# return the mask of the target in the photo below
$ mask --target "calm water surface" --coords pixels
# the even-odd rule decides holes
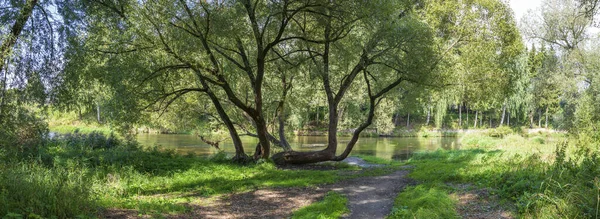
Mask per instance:
[[[415,137],[395,138],[371,138],[365,137],[359,139],[352,152],[351,155],[369,155],[387,159],[408,159],[412,153],[420,151],[433,151],[441,148],[446,149],[455,149],[459,148],[459,144],[458,139],[454,137],[420,138]],[[204,143],[197,137],[193,135],[171,134],[141,134],[137,136],[137,140],[144,146],[158,146],[163,148],[172,149],[181,154],[186,154],[191,153],[202,156],[208,156],[217,152],[215,148]],[[289,139],[291,145],[294,150],[303,151],[320,150],[326,148],[327,136],[297,136]],[[248,137],[242,137],[245,152],[249,154],[254,152],[254,148],[258,141],[256,138]],[[234,154],[234,148],[231,140],[226,140],[220,143],[220,148],[227,153]],[[338,137],[338,154],[344,150],[346,144],[350,139],[350,137]]]

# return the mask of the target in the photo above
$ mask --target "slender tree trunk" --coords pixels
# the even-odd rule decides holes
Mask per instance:
[[[100,110],[100,106],[98,102],[96,103],[97,117],[97,122],[100,123],[101,123]]]
[[[541,128],[542,126],[541,127],[542,116],[542,112],[540,109],[538,112],[538,127]]]
[[[479,120],[480,129],[481,128],[483,128],[483,122],[485,114],[483,113],[482,112],[480,116],[481,118]]]
[[[285,135],[285,120],[286,116],[285,103],[287,99],[288,92],[291,90],[294,77],[292,75],[289,79],[289,82],[287,81],[288,79],[281,69],[280,71],[283,73],[281,80],[283,91],[281,96],[281,100],[279,101],[278,110],[279,133],[279,137],[280,139],[281,145],[285,151],[292,151],[291,147],[288,142]]]
[[[548,126],[548,106],[546,106],[545,115],[545,127],[547,130]]]
[[[2,91],[0,98],[0,122],[2,122],[4,110],[6,90],[7,72],[4,72],[2,84],[2,88],[1,93]],[[2,72],[2,69],[0,69],[0,72]]]
[[[407,122],[406,127],[409,128],[410,124],[410,113],[407,113]]]
[[[427,112],[426,125],[428,126],[430,122],[431,111],[430,106],[427,106]]]
[[[511,127],[510,126],[510,119],[511,115],[509,111],[507,114],[507,126]]]
[[[239,161],[244,161],[248,159],[248,155],[246,155],[243,146],[242,142],[236,129],[233,123],[225,111],[217,96],[210,91],[206,92],[206,93],[213,104],[220,118],[223,122],[228,130],[230,136],[232,140],[235,150],[236,155],[232,160]],[[203,85],[205,89],[209,86],[203,81]]]
[[[320,115],[319,111],[319,107],[317,105],[316,114],[316,126],[318,127],[320,123],[320,118],[318,117],[320,117],[319,113]]]
[[[469,119],[469,109],[467,105],[465,103],[466,113],[467,113],[466,116],[466,125],[468,129]]]
[[[459,113],[459,127],[462,127],[462,104],[460,104],[458,105]]]
[[[491,116],[487,116],[489,117],[489,122],[490,128],[493,128],[492,121],[492,117]]]
[[[395,113],[394,116],[393,122],[394,126],[397,126],[398,122],[399,113]]]
[[[502,126],[504,124],[506,112],[506,100],[505,103],[503,105],[502,109],[502,113],[501,120],[499,125]]]
[[[477,124],[478,120],[477,122],[478,118],[478,111],[476,111],[474,122],[474,128],[477,128]]]

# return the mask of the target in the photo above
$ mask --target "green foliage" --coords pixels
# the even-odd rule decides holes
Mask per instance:
[[[331,191],[326,194],[323,200],[302,208],[294,212],[292,216],[293,219],[310,219],[314,218],[319,219],[335,219],[339,218],[346,213],[349,213],[347,206],[348,199],[344,196],[336,192]]]
[[[397,196],[394,205],[395,206],[388,218],[404,218],[408,219],[412,218],[423,219],[435,219],[458,218],[455,208],[455,201],[444,191],[434,187],[430,187],[426,185],[419,185],[417,186],[405,188],[405,190]]]
[[[30,108],[20,107],[10,108],[12,107],[7,107],[3,110],[10,110],[10,112],[0,116],[0,142],[0,149],[4,149],[5,153],[9,153],[16,156],[26,157],[35,155],[45,143],[48,133],[48,129],[46,123],[39,118],[39,112],[36,112]]]

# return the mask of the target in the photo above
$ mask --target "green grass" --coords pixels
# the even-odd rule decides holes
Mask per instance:
[[[336,219],[349,212],[349,210],[347,207],[347,198],[341,194],[331,191],[326,194],[323,200],[302,208],[294,212],[292,218],[295,219]]]
[[[455,210],[455,200],[449,197],[446,191],[439,189],[434,186],[420,185],[406,188],[403,192],[399,194],[395,201],[394,206],[395,206],[388,218],[392,219],[403,218],[410,219],[415,218],[440,219],[459,218]]]
[[[486,188],[493,194],[497,195],[508,209],[517,209],[516,215],[521,218],[591,218],[600,215],[600,208],[598,208],[600,189],[600,152],[586,148],[587,143],[572,139],[568,143],[556,140],[549,136],[540,141],[537,137],[525,138],[515,134],[509,134],[501,138],[490,137],[484,133],[464,135],[462,139],[464,149],[455,151],[440,150],[433,152],[417,153],[407,163],[415,167],[409,176],[422,184],[408,189],[398,195],[391,218],[454,218],[447,212],[455,212],[451,194],[456,190],[448,184],[468,184],[478,188]],[[427,207],[432,203],[440,208],[431,209]],[[561,143],[547,144],[548,141]]]
[[[187,204],[192,202],[199,197],[206,197],[235,192],[244,192],[262,188],[285,187],[304,187],[332,183],[344,179],[366,176],[385,174],[393,171],[394,167],[390,166],[363,171],[359,168],[341,163],[328,164],[335,166],[336,170],[283,170],[268,162],[244,165],[232,163],[221,154],[208,158],[178,155],[171,151],[166,151],[155,148],[142,148],[135,143],[125,142],[114,137],[108,137],[96,132],[88,134],[70,134],[47,142],[35,157],[9,157],[0,150],[0,216],[13,215],[39,215],[43,217],[73,218],[78,216],[95,217],[101,209],[110,208],[136,209],[142,214],[152,215],[185,213],[190,210]]]
[[[53,126],[49,126],[50,131],[53,132],[62,134],[78,132],[81,133],[86,133],[99,132],[104,134],[105,135],[109,135],[109,134],[114,132],[114,130],[112,130],[108,127],[104,126],[88,125],[55,125]]]

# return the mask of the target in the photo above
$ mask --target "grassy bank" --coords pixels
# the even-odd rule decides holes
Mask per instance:
[[[143,149],[136,144],[95,133],[69,135],[50,141],[35,156],[19,158],[0,152],[0,215],[5,216],[74,218],[75,217],[95,217],[107,208],[137,209],[141,214],[156,214],[183,213],[189,210],[189,204],[193,204],[197,197],[205,197],[234,192],[239,192],[272,187],[303,187],[334,182],[344,178],[361,176],[348,175],[348,170],[282,170],[267,162],[243,165],[231,163],[224,154],[218,154],[209,159],[178,155],[168,151],[162,151],[156,148]]]
[[[461,138],[463,150],[453,151],[441,151],[417,154],[407,162],[416,168],[409,176],[419,181],[420,185],[408,188],[398,196],[391,218],[452,218],[456,216],[456,198],[460,185],[464,185],[475,188],[485,188],[500,199],[507,209],[517,209],[513,213],[522,218],[592,218],[600,215],[598,204],[600,166],[599,152],[586,149],[586,143],[577,141],[549,143],[553,136],[540,135],[526,138],[516,134],[509,134],[502,137],[491,137],[487,134],[467,134]]]

